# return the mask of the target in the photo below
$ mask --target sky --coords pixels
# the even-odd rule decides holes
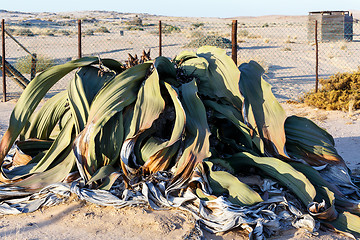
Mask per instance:
[[[54,0],[1,0],[0,9],[11,11],[36,12],[63,12],[76,11],[97,10],[114,11],[128,13],[146,13],[158,15],[193,17],[216,17],[227,18],[239,16],[287,15],[307,15],[309,11],[344,10],[360,10],[360,0]]]

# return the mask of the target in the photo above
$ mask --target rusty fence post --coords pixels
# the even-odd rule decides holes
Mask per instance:
[[[2,31],[2,75],[3,93],[3,102],[6,102],[6,82],[5,65],[5,21],[6,20],[2,19],[1,27]]]
[[[233,20],[232,23],[232,58],[236,66],[237,64],[237,20]]]
[[[315,20],[315,45],[316,59],[315,66],[316,64],[315,69],[316,78],[315,81],[316,79],[315,86],[315,92],[318,92],[318,81],[319,83],[318,74],[318,22],[319,21]]]
[[[81,21],[82,20],[78,19],[78,58],[81,58],[82,56],[82,41],[81,37],[82,33],[81,28]]]
[[[159,21],[159,56],[162,56],[162,23],[163,22]]]
[[[37,54],[33,53],[35,54],[30,55],[32,56],[31,74],[30,79],[33,80],[35,78],[36,74],[37,57]]]

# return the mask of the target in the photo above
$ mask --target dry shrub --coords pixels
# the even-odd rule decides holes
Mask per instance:
[[[28,55],[26,55],[26,56],[18,58],[15,63],[15,68],[23,74],[29,74],[31,73],[32,61],[32,56]],[[54,60],[43,55],[39,55],[37,56],[36,67],[36,71],[37,73],[45,70],[55,65],[55,61]]]
[[[330,110],[344,110],[360,109],[360,67],[359,70],[352,73],[338,73],[329,77],[328,79],[321,79],[319,83],[323,86],[317,93],[313,92],[307,93],[302,99],[305,104],[323,109]]]
[[[225,49],[227,48],[231,48],[232,46],[232,44],[230,40],[229,39],[218,36],[213,36],[209,35],[211,36],[206,36],[192,40],[192,41],[184,46],[184,47],[199,48],[199,47],[208,45],[209,46],[214,46]]]

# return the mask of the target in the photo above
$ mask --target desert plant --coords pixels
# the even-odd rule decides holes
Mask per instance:
[[[43,31],[43,35],[50,36],[56,36],[54,35],[58,32],[57,31],[56,29],[47,29],[44,33]]]
[[[96,32],[92,29],[88,29],[84,31],[83,32],[82,34],[86,36],[90,36],[94,35],[94,32]]]
[[[35,35],[30,29],[26,28],[18,28],[20,29],[15,29],[13,33],[15,34],[13,35],[24,36],[33,36]]]
[[[58,34],[65,36],[68,36],[72,34],[71,31],[67,30],[62,30],[64,29],[60,30],[59,29]]]
[[[108,30],[109,29],[104,26],[102,26],[98,28],[94,31],[97,33],[110,33],[110,31]]]
[[[32,62],[32,58],[34,58],[30,55],[26,55],[26,56],[18,58],[15,63],[15,68],[20,72],[24,74],[30,74],[31,72]],[[37,73],[45,70],[55,65],[55,64],[54,60],[43,55],[38,55],[36,58],[36,71]]]
[[[165,24],[162,28],[162,33],[166,34],[170,34],[175,32],[176,33],[181,32],[181,29],[179,27],[167,24]]]
[[[55,66],[40,74],[27,86],[17,103],[10,118],[10,124],[0,143],[0,163],[2,167],[1,181],[11,185],[0,186],[1,199],[6,199],[1,212],[31,211],[43,205],[51,205],[53,200],[60,202],[52,190],[60,187],[58,194],[70,195],[69,184],[48,185],[57,182],[71,182],[71,192],[76,194],[82,199],[88,199],[99,204],[120,206],[148,202],[155,210],[167,207],[181,207],[197,215],[201,225],[211,232],[225,231],[243,224],[256,229],[256,235],[263,239],[265,233],[271,234],[279,231],[279,221],[286,221],[286,226],[297,221],[302,215],[297,207],[300,203],[307,213],[304,225],[311,230],[317,229],[313,217],[338,230],[360,235],[360,227],[358,186],[352,183],[345,163],[335,150],[332,136],[308,119],[292,116],[288,118],[271,91],[271,86],[261,78],[263,70],[254,60],[243,64],[238,68],[224,50],[208,46],[198,49],[196,53],[187,51],[179,54],[172,63],[168,58],[162,57],[126,69],[116,60],[88,57]],[[38,112],[33,113],[48,90],[63,77],[79,67],[67,90],[60,92],[43,105]],[[17,138],[17,150],[12,160],[4,162],[5,157]],[[117,197],[106,191],[92,190],[88,188],[110,189],[117,182]],[[343,179],[346,179],[346,190],[342,193],[341,188]],[[36,195],[30,193],[49,186]],[[331,177],[341,173],[342,179]],[[256,175],[259,183],[251,181]]]
[[[343,50],[347,50],[347,45],[345,44],[341,44],[340,49]]]
[[[144,31],[144,29],[142,27],[138,26],[130,26],[126,27],[127,30],[132,31]]]
[[[137,15],[130,20],[126,22],[125,23],[129,25],[141,26],[143,25],[142,23],[142,19]]]
[[[290,35],[284,42],[284,43],[291,44],[295,43],[295,41],[291,40]]]
[[[254,34],[250,34],[246,36],[248,37],[247,38],[251,39],[255,39],[262,38],[262,37],[263,36]]]
[[[240,30],[238,33],[239,36],[243,37],[247,37],[249,34],[250,33],[246,30]]]
[[[351,73],[338,73],[333,75],[326,79],[320,79],[321,89],[317,92],[313,92],[313,91],[306,93],[302,100],[305,104],[323,109],[330,110],[342,110],[346,111],[349,109],[360,109],[360,68],[359,70]]]
[[[204,36],[193,40],[189,43],[184,46],[185,47],[194,48],[198,48],[202,46],[215,46],[221,48],[231,48],[232,45],[230,40],[229,39],[218,36],[213,36],[209,35],[211,36]]]
[[[197,22],[199,23],[192,23],[191,26],[196,29],[196,28],[203,27],[205,24],[201,22]]]

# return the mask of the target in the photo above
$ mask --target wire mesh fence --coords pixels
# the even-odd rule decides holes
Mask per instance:
[[[150,50],[152,59],[161,54],[171,59],[184,50],[194,51],[202,45],[213,45],[226,49],[227,54],[231,56],[232,21],[228,19],[201,19],[154,17],[139,17],[123,18],[107,16],[101,19],[95,18],[81,19],[81,56],[98,56],[102,58],[113,58],[123,63],[127,60],[129,54],[140,56],[143,50]],[[315,22],[310,19],[299,21],[256,21],[239,19],[237,23],[237,64],[254,60],[261,64],[265,71],[264,77],[272,85],[275,95],[281,100],[296,99],[305,92],[315,88],[315,81],[316,49],[315,42]],[[65,18],[54,21],[50,19],[46,20],[18,21],[5,21],[5,29],[10,34],[5,34],[6,60],[23,74],[26,78],[30,79],[31,63],[31,56],[10,37],[11,35],[32,54],[36,54],[37,59],[36,70],[39,72],[53,65],[65,63],[70,60],[78,58],[79,52],[79,31],[77,19]],[[319,77],[324,78],[336,73],[356,70],[360,64],[359,52],[360,48],[360,24],[356,21],[349,23],[329,21],[319,21],[317,30],[318,38],[318,51]],[[17,98],[23,90],[8,77],[6,87],[8,98]],[[67,88],[71,76],[63,79],[54,86],[47,97]],[[159,31],[159,20],[161,20],[161,42]]]

